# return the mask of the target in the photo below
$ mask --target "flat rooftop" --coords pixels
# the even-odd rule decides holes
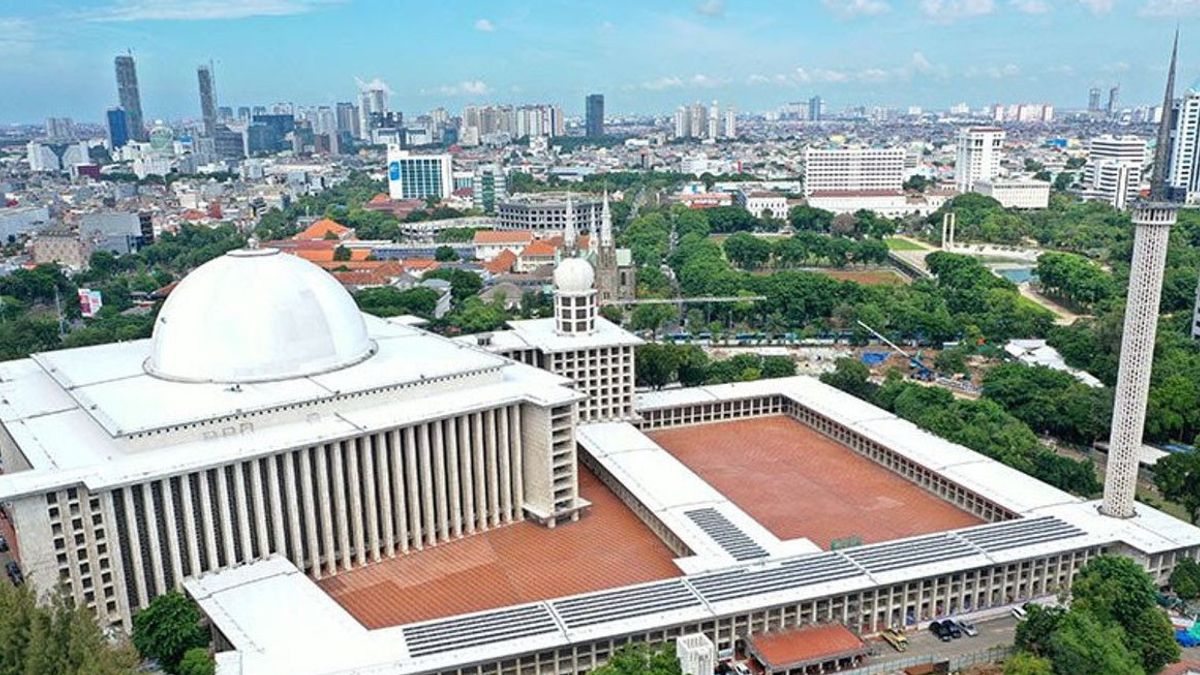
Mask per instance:
[[[365,627],[374,629],[681,576],[674,554],[593,474],[581,465],[579,479],[580,495],[593,504],[577,521],[549,529],[530,522],[520,522],[320,580],[319,586]]]
[[[867,544],[977,525],[984,521],[791,418],[781,415],[674,428],[649,432],[648,436],[783,541],[805,537],[827,551],[834,540],[857,537]]]

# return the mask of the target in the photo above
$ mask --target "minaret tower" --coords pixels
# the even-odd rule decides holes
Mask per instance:
[[[1177,30],[1168,75],[1153,167],[1150,199],[1135,204],[1131,216],[1136,231],[1125,312],[1123,333],[1109,447],[1102,513],[1116,518],[1128,518],[1135,515],[1135,495],[1164,270],[1170,229],[1176,223],[1176,206],[1166,201],[1165,179],[1178,40]]]

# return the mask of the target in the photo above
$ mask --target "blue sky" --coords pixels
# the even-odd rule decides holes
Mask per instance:
[[[587,92],[604,92],[609,112],[665,112],[686,101],[715,99],[757,112],[818,93],[835,109],[852,104],[943,107],[962,100],[976,106],[993,102],[1048,101],[1060,107],[1082,107],[1089,87],[1121,83],[1123,103],[1145,103],[1160,98],[1171,30],[1178,24],[1182,31],[1180,81],[1186,87],[1200,74],[1200,0],[540,0],[514,1],[423,0],[0,0],[0,122],[36,121],[53,114],[98,122],[116,99],[112,57],[130,47],[136,55],[145,117],[172,119],[199,115],[195,65],[215,60],[219,102],[224,106],[291,101],[308,105],[354,99],[356,81],[383,80],[392,92],[392,107],[413,114],[441,105],[456,111],[470,102],[560,102],[569,114],[581,113]]]

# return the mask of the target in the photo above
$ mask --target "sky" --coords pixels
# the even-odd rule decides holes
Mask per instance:
[[[543,102],[562,104],[567,114],[582,114],[586,93],[604,93],[608,113],[667,113],[684,102],[718,100],[744,111],[766,111],[819,94],[833,110],[853,105],[943,108],[961,101],[977,106],[1000,102],[1049,102],[1060,108],[1085,107],[1088,88],[1121,85],[1121,103],[1132,105],[1160,102],[1172,29],[1181,27],[1179,83],[1186,88],[1200,73],[1200,0],[525,0],[73,0],[0,0],[0,123],[38,122],[51,115],[101,123],[105,108],[117,104],[113,57],[130,49],[136,58],[145,118],[173,120],[199,117],[196,65],[214,61],[219,105],[239,106],[288,101],[307,106],[354,100],[358,82],[383,81],[391,92],[391,107],[414,115],[442,105],[455,113],[468,104]]]

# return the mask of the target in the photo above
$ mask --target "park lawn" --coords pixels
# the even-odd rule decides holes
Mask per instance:
[[[928,250],[932,247],[930,247],[905,239],[896,238],[892,237],[885,240],[889,250],[900,251],[917,251]]]

